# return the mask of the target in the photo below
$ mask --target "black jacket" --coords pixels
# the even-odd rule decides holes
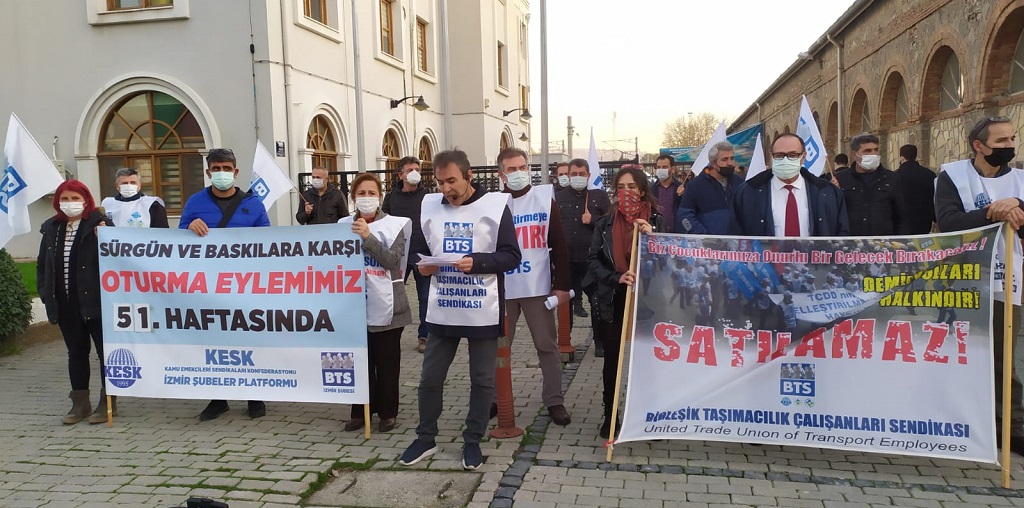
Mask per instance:
[[[586,262],[595,226],[599,218],[607,214],[611,206],[609,196],[604,190],[596,189],[577,191],[570,187],[557,192],[554,197],[561,217],[563,228],[569,249],[569,262]],[[591,224],[582,224],[582,216],[585,209],[591,214]]]
[[[616,291],[625,291],[626,286],[619,283],[622,273],[615,270],[613,250],[613,214],[618,212],[614,212],[603,216],[597,221],[588,254],[588,270],[582,283],[583,289],[593,296],[592,303],[592,310],[598,318],[606,322],[612,322],[614,318],[614,298]],[[655,232],[665,232],[665,219],[659,214],[652,214],[649,221]]]
[[[333,185],[329,184],[322,197],[311,187],[302,193],[305,200],[300,199],[296,219],[301,225],[312,224],[332,224],[349,215],[348,202],[346,195]],[[307,201],[313,205],[312,214],[305,214],[305,205]]]
[[[902,189],[909,234],[928,234],[931,230],[932,224],[935,220],[935,202],[934,204],[936,174],[931,170],[922,166],[916,161],[907,161],[900,165],[897,171]]]
[[[886,236],[910,234],[903,202],[904,198],[899,175],[892,171],[880,166],[870,175],[856,172],[858,167],[854,166],[836,176],[845,199],[851,236]]]
[[[37,290],[44,305],[50,323],[57,323],[61,313],[72,311],[77,307],[83,320],[99,319],[101,315],[100,290],[100,273],[98,261],[98,240],[95,229],[101,223],[107,226],[114,226],[112,222],[98,210],[94,210],[90,215],[82,219],[75,237],[69,260],[71,265],[69,273],[68,293],[65,297],[64,268],[64,254],[66,221],[59,221],[51,218],[44,222],[40,229],[42,236],[37,262]],[[67,304],[70,308],[62,310],[61,305]]]
[[[418,253],[429,254],[429,249],[422,231],[421,220],[421,208],[422,202],[427,193],[426,189],[420,184],[414,191],[406,192],[399,190],[394,190],[385,196],[381,208],[385,213],[398,217],[405,217],[410,219],[412,223],[412,233],[409,245],[409,264],[413,266],[419,259]]]
[[[831,181],[815,176],[802,167],[800,173],[808,184],[807,189],[811,226],[811,236],[849,236],[849,227],[845,201],[842,191],[834,186]],[[742,184],[734,197],[734,206],[735,216],[742,235],[751,236],[775,236],[775,227],[773,218],[771,198],[771,187],[772,173],[769,169],[753,177]]]

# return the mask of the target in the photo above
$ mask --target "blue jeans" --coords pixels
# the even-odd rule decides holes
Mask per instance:
[[[404,282],[407,283],[410,273],[413,275],[416,285],[419,315],[418,338],[427,338],[426,316],[428,295],[430,283],[430,277],[424,276],[419,273],[414,264],[409,264],[407,268]]]

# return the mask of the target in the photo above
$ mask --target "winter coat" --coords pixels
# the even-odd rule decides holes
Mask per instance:
[[[815,176],[802,167],[800,174],[807,183],[807,193],[811,226],[811,236],[846,236],[850,234],[845,201],[842,191],[834,186],[830,181]],[[774,176],[770,170],[756,175],[742,184],[734,197],[734,211],[742,236],[775,236],[771,197],[771,180]]]
[[[101,224],[112,227],[113,223],[99,210],[94,210],[88,216],[81,219],[74,241],[69,260],[71,267],[69,274],[68,289],[71,293],[68,300],[60,293],[65,291],[64,276],[64,251],[67,222],[51,218],[44,222],[40,229],[42,236],[37,262],[37,290],[44,305],[50,323],[57,323],[61,312],[60,303],[68,301],[72,307],[77,306],[83,321],[101,318],[99,257],[98,240],[95,228]],[[62,309],[68,311],[73,309]]]
[[[606,322],[612,322],[614,317],[614,297],[616,291],[625,290],[626,285],[618,283],[622,273],[616,271],[613,254],[613,219],[616,212],[601,217],[596,223],[587,260],[588,264],[588,271],[582,283],[584,290],[589,294],[593,294],[592,305],[592,311],[597,313],[598,318]],[[655,232],[664,232],[665,228],[664,218],[659,214],[652,214],[649,221]]]
[[[910,234],[906,213],[904,207],[904,197],[898,174],[880,166],[869,176],[857,172],[856,166],[853,170],[844,172],[836,176],[845,199],[851,234],[855,236],[889,236]]]

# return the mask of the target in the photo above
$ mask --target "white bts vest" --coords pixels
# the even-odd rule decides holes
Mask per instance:
[[[540,185],[532,188],[525,194],[517,198],[513,198],[510,206],[516,231],[516,236],[523,256],[519,266],[505,273],[505,295],[507,299],[515,299],[550,295],[552,288],[548,236],[553,190],[552,185]]]
[[[135,227],[146,228],[151,226],[150,208],[154,202],[158,202],[163,206],[163,202],[159,197],[144,195],[138,199],[130,201],[119,201],[112,197],[104,198],[101,204],[108,218],[114,223],[115,227]]]
[[[423,200],[421,207],[421,225],[428,246],[432,255],[469,254],[478,252],[493,253],[496,248],[499,226],[505,208],[509,202],[509,195],[501,193],[487,193],[469,205],[455,206],[442,204],[443,197],[431,196]],[[429,323],[452,326],[492,326],[499,324],[498,274],[467,274],[451,266],[442,266],[431,278],[426,319]]]
[[[394,312],[394,303],[393,282],[389,270],[385,269],[373,258],[364,252],[367,317],[367,326],[384,326],[392,323]],[[404,233],[405,239],[405,247],[399,270],[401,272],[398,281],[404,280],[404,274],[408,260],[409,247],[411,238],[411,219],[387,215],[368,224],[371,235],[377,237],[381,242],[385,250],[391,247],[400,233]],[[338,220],[339,224],[351,225],[354,220],[354,216],[348,216]]]
[[[947,173],[959,192],[965,211],[977,210],[995,201],[1006,198],[1024,198],[1024,170],[1012,169],[1003,176],[992,178],[982,178],[969,160],[961,160],[941,165],[941,170]],[[1014,241],[1014,293],[1013,304],[1021,304],[1020,268],[1024,255],[1020,241]],[[993,278],[992,293],[995,300],[1006,302],[1003,285],[1004,269],[992,267]],[[1002,266],[1005,249],[1004,235],[999,234],[995,242],[995,263]]]

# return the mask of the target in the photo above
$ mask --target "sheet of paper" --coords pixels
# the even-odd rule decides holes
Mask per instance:
[[[450,266],[454,264],[465,256],[464,254],[450,253],[446,254],[442,254],[438,256],[432,256],[420,254],[420,260],[417,264],[420,266]]]

